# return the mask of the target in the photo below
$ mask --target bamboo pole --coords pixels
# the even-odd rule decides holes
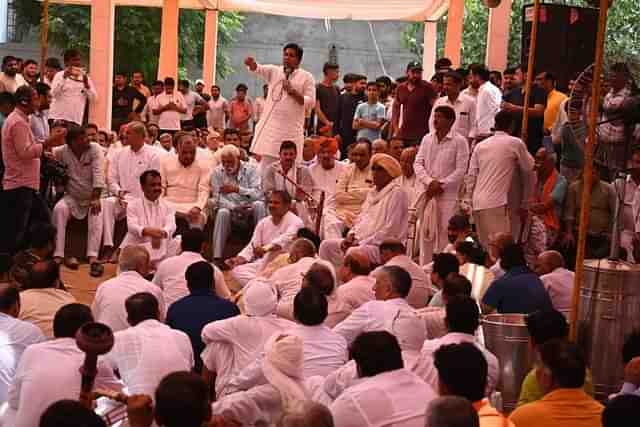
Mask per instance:
[[[570,319],[570,340],[575,342],[577,337],[577,317],[580,301],[580,286],[583,281],[584,271],[585,246],[590,213],[593,164],[593,153],[596,140],[596,131],[597,125],[601,83],[600,79],[603,71],[603,64],[604,48],[609,0],[600,0],[600,5],[594,69],[593,74],[592,93],[589,123],[589,135],[586,142],[583,178],[583,188],[581,202],[580,218],[575,271],[575,279],[572,298],[572,307]]]
[[[540,9],[540,0],[534,0],[533,15],[531,34],[531,38],[528,59],[527,76],[525,86],[524,102],[522,119],[521,134],[521,139],[527,144],[528,125],[530,101],[529,97],[530,95],[533,78],[534,66],[537,43],[537,39]]]
[[[45,74],[45,64],[48,54],[48,33],[49,11],[49,0],[43,0],[42,5],[41,35],[41,44],[40,67],[40,74],[42,80]]]

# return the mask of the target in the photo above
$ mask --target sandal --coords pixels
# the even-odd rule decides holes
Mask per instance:
[[[79,261],[74,257],[69,257],[64,259],[64,265],[68,268],[72,270],[78,270],[79,266]]]
[[[93,262],[90,266],[90,275],[93,277],[101,277],[104,273],[104,266],[101,264],[97,262]]]

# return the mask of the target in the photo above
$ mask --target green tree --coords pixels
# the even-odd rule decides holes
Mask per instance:
[[[114,62],[116,69],[129,73],[135,70],[142,70],[148,78],[153,78],[157,73],[160,44],[161,8],[133,7],[117,7],[115,19]],[[76,48],[88,56],[90,41],[90,8],[83,6],[50,4],[49,9],[49,39],[51,44],[62,49]],[[204,23],[205,15],[203,11],[193,10],[181,10],[179,24],[180,55],[179,60],[182,75],[186,68],[195,65],[201,68],[203,55]],[[225,49],[233,43],[237,34],[243,30],[243,17],[237,13],[221,12],[218,19],[217,75],[222,78],[232,72]],[[25,27],[39,27],[41,11],[41,2],[37,0],[21,0],[16,2],[19,24]]]
[[[637,0],[614,0],[609,12],[605,52],[607,62],[620,60],[633,63],[637,63],[640,56],[640,10],[637,6]],[[475,62],[484,62],[486,49],[486,37],[489,11],[480,0],[465,0],[465,8],[464,23],[461,49],[463,65],[467,65]],[[522,20],[522,10],[524,5],[533,3],[529,0],[514,0],[512,6],[508,61],[511,65],[520,62]],[[419,58],[422,54],[423,32],[423,23],[408,24],[403,34],[403,44],[405,48],[409,48]],[[444,42],[446,35],[446,13],[438,23],[438,57],[442,56],[444,52]],[[589,6],[588,2],[584,0],[567,0],[560,3],[568,5]]]

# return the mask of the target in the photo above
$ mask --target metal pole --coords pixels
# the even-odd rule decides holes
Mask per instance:
[[[41,33],[41,45],[40,68],[40,74],[42,80],[45,74],[45,63],[47,58],[48,52],[48,32],[49,10],[49,0],[43,0],[42,5]]]
[[[531,32],[531,39],[528,58],[527,76],[525,86],[524,102],[522,119],[521,134],[521,139],[527,144],[528,123],[530,102],[529,97],[531,89],[533,78],[535,57],[537,42],[538,27],[540,11],[540,0],[534,0],[532,25]]]
[[[594,69],[593,74],[592,93],[589,123],[589,133],[585,149],[585,162],[583,176],[583,189],[581,203],[579,230],[575,271],[575,275],[570,322],[570,340],[575,341],[577,337],[577,317],[580,301],[580,286],[583,281],[584,271],[585,248],[589,218],[589,213],[591,202],[591,198],[593,163],[593,152],[597,137],[596,132],[599,110],[600,88],[600,77],[603,71],[603,64],[604,48],[609,0],[600,0],[600,5]]]

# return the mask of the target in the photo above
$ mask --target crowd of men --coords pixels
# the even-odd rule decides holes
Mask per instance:
[[[99,359],[95,387],[126,394],[130,426],[194,427],[203,425],[360,426],[623,426],[640,411],[640,332],[627,337],[624,349],[625,385],[605,406],[593,399],[589,368],[581,351],[568,341],[568,316],[574,284],[573,266],[581,200],[584,135],[575,133],[567,96],[558,90],[552,73],[540,72],[529,95],[528,132],[521,137],[525,73],[521,66],[494,73],[479,63],[454,71],[449,60],[440,59],[431,82],[423,80],[421,63],[410,62],[402,79],[347,74],[338,88],[339,65],[326,63],[320,84],[301,65],[304,50],[295,43],[284,46],[282,65],[262,65],[249,56],[244,63],[264,83],[263,96],[252,100],[244,83],[229,102],[214,84],[207,94],[203,82],[164,80],[145,87],[143,73],[115,73],[111,131],[85,122],[85,108],[97,95],[78,51],[65,51],[63,65],[50,58],[40,79],[36,63],[5,56],[0,81],[0,115],[2,130],[2,256],[11,281],[0,284],[0,391],[0,426],[104,425],[100,417],[78,403],[83,355],[73,339],[81,326],[92,321],[104,323],[115,332],[115,347]],[[615,64],[610,71],[610,86],[601,102],[603,116],[591,200],[587,256],[601,258],[609,255],[617,202],[623,210],[621,254],[634,263],[640,225],[640,151],[628,149],[636,132],[616,116],[634,89],[625,64]],[[518,408],[506,417],[493,393],[499,383],[502,362],[483,345],[480,319],[487,313],[524,314],[536,365],[522,385]],[[79,268],[66,239],[84,239],[91,276],[102,277],[107,263],[117,263],[117,275],[100,283],[91,307],[77,303],[60,279],[60,267]],[[252,238],[239,253],[231,254],[226,243],[249,229]],[[69,235],[70,219],[87,220],[87,235]],[[121,242],[116,228],[126,230]]]

